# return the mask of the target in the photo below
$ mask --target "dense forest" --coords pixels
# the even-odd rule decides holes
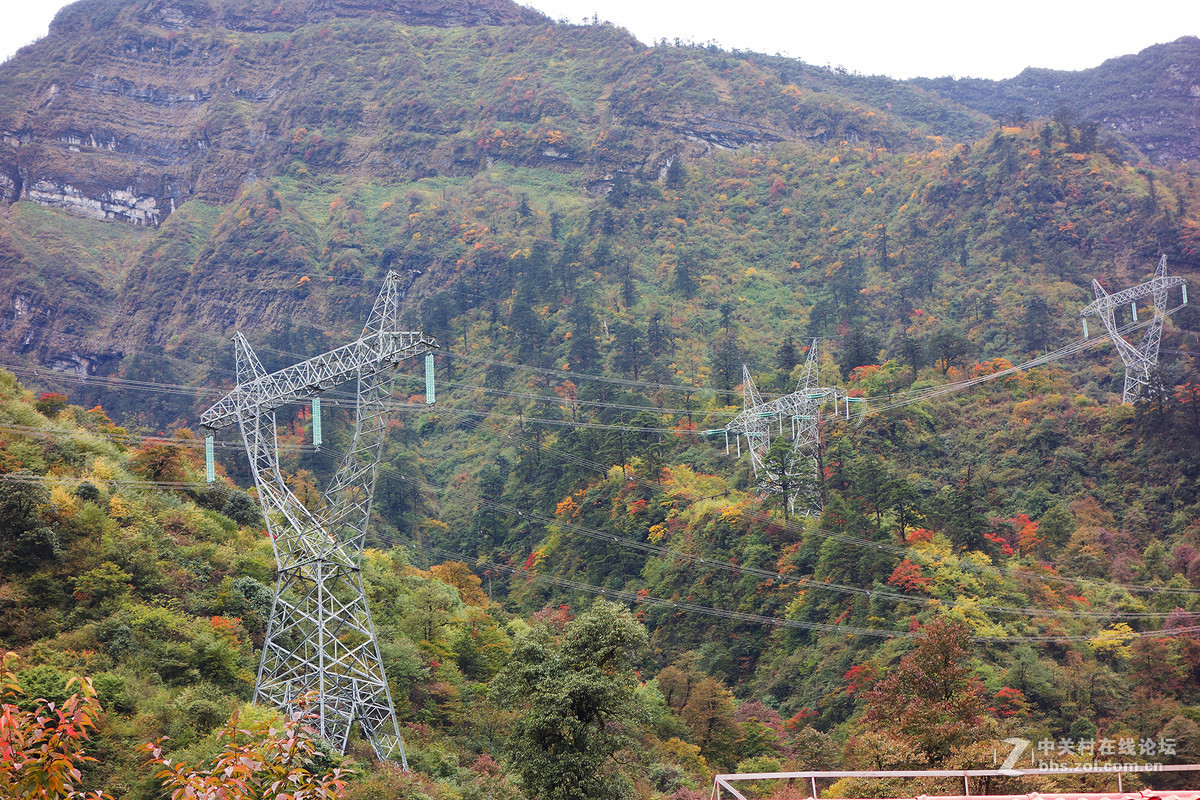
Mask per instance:
[[[1200,315],[1196,310],[1200,192],[1194,162],[1142,154],[1138,138],[1107,125],[1082,99],[1010,114],[1018,89],[893,82],[718,47],[644,46],[611,24],[565,25],[503,3],[420,8],[417,21],[340,2],[318,20],[297,3],[85,1],[63,11],[51,35],[0,66],[0,114],[9,199],[0,227],[0,645],[4,660],[2,734],[50,702],[88,717],[66,737],[89,756],[72,787],[131,799],[169,797],[186,765],[200,775],[240,746],[265,765],[287,740],[326,795],[356,798],[702,798],[716,772],[993,766],[1021,736],[1033,760],[1198,763],[1200,750]],[[250,704],[273,596],[275,562],[241,440],[232,429],[217,434],[217,480],[206,482],[200,413],[236,384],[231,334],[241,331],[272,370],[354,340],[388,271],[403,275],[405,326],[436,338],[437,402],[428,406],[418,364],[400,365],[362,575],[412,771],[379,762],[360,737],[344,757],[275,711]],[[743,411],[743,366],[766,398],[793,392],[814,346],[820,382],[861,401],[848,415],[822,411],[817,472],[822,513],[806,517],[758,487],[747,457],[717,432]],[[1194,289],[1191,306],[1173,290],[1157,368],[1145,397],[1122,405],[1123,363],[1096,325],[1085,340],[1079,315],[1096,279],[1111,292],[1148,280],[1161,256]],[[313,509],[351,441],[353,393],[327,392],[324,444],[315,447],[309,406],[280,409],[280,460],[293,494]],[[1198,63],[1187,39],[1079,78],[1084,85],[1119,86],[1154,56]],[[914,796],[962,786],[848,781],[822,788],[832,796]],[[1110,788],[1111,776],[997,780],[989,790]],[[1122,111],[1185,120],[1177,101]],[[97,130],[89,97],[110,114],[112,147]],[[0,791],[29,794],[20,774],[0,769]],[[1170,775],[1125,779],[1169,788]]]

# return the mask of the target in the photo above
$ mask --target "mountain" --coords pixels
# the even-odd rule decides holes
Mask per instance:
[[[403,323],[438,340],[436,404],[415,365],[400,365],[363,573],[416,776],[366,764],[353,791],[360,797],[522,797],[567,763],[536,742],[541,712],[579,711],[582,753],[598,795],[694,800],[716,771],[814,767],[912,768],[989,765],[1004,739],[1173,741],[1198,742],[1200,667],[1200,319],[1194,300],[1200,256],[1200,190],[1185,154],[1191,107],[1176,92],[1040,94],[1021,117],[991,83],[896,82],[831,71],[775,56],[642,44],[610,24],[559,25],[509,3],[91,1],[63,10],[51,35],[0,67],[0,124],[9,198],[0,226],[0,402],[0,638],[25,659],[18,679],[34,688],[91,670],[111,711],[94,777],[131,797],[156,797],[151,779],[126,757],[143,736],[169,734],[190,760],[213,754],[215,729],[249,694],[271,564],[236,434],[218,436],[218,485],[201,486],[198,414],[236,383],[230,336],[241,331],[270,370],[356,339],[386,273],[401,273]],[[823,408],[808,487],[823,507],[805,518],[759,486],[747,458],[720,431],[742,411],[748,375],[767,399],[794,391],[812,354],[817,383],[853,400]],[[1096,293],[1143,284],[1165,253],[1168,273],[1193,285],[1191,304],[1173,287],[1148,396],[1125,406],[1121,357],[1078,317]],[[294,492],[312,502],[351,438],[344,394],[329,393],[320,449],[306,408],[279,410],[280,466]],[[1180,40],[1062,82],[1119,87],[1169,61],[1191,75],[1194,41]],[[1101,122],[1138,118],[1160,126],[1151,152],[1136,125],[1105,131]],[[606,725],[592,692],[611,692],[622,719]],[[1053,781],[1012,785],[1013,792],[1065,788]]]
[[[391,177],[472,173],[496,153],[482,141],[504,125],[520,127],[523,140],[505,145],[507,159],[601,176],[614,169],[661,168],[672,152],[843,136],[897,145],[909,136],[908,126],[860,116],[845,100],[802,90],[795,96],[781,94],[781,72],[802,73],[799,62],[764,65],[718,52],[648,50],[624,32],[605,25],[580,27],[555,24],[510,2],[474,3],[149,3],[95,0],[68,6],[55,21],[49,36],[0,67],[6,100],[0,122],[4,135],[2,192],[8,201],[21,197],[88,216],[155,225],[190,198],[226,203],[255,178],[278,174],[296,161],[340,173]],[[984,122],[943,103],[938,116],[978,134]],[[605,148],[596,145],[597,135],[616,126],[622,134]]]
[[[300,29],[321,40],[331,35],[331,29],[367,19],[391,32],[408,25],[527,25],[545,19],[506,0],[474,3],[298,3],[274,5],[230,2],[130,3],[113,0],[95,0],[69,5],[53,20],[48,37],[4,64],[9,90],[2,127],[6,144],[0,189],[8,201],[20,196],[96,218],[121,218],[139,224],[159,224],[178,204],[192,197],[227,200],[270,159],[259,148],[280,131],[266,121],[283,105],[293,107],[323,83],[341,83],[347,76],[328,64],[322,81],[320,64],[304,63],[312,52],[307,38],[290,38]],[[298,117],[309,125],[332,112],[324,106],[299,109]],[[338,110],[340,122],[358,122],[362,106]],[[298,44],[297,56],[285,57]]]
[[[1185,35],[1174,42],[1154,45],[1136,54],[1109,59],[1097,67],[1076,72],[1029,68],[1014,78],[1000,81],[972,79],[915,79],[913,83],[999,120],[1060,117],[1070,122],[1094,122],[1105,130],[1115,131],[1137,147],[1154,163],[1195,162],[1200,154],[1200,38]]]

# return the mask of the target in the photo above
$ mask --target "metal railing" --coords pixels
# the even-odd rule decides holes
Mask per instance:
[[[1124,795],[1122,775],[1126,773],[1167,772],[1200,772],[1200,764],[1135,764],[1114,762],[1098,764],[1088,767],[1064,767],[1029,769],[902,770],[866,771],[820,771],[720,774],[714,776],[711,800],[723,800],[723,791],[736,800],[749,800],[731,784],[735,782],[769,780],[806,781],[811,791],[807,798],[818,798],[817,780],[851,778],[954,778],[963,780],[963,796],[1013,799],[1046,797],[1097,798],[1102,793],[1085,793],[1035,792],[1012,795],[971,795],[970,779],[978,777],[1021,777],[1025,776],[1115,774],[1117,778],[1117,794]],[[1179,800],[1194,800],[1200,797],[1200,785],[1195,792],[1153,792],[1155,797],[1167,800],[1177,795]],[[1115,800],[1110,792],[1106,797]],[[1129,797],[1143,797],[1135,793]]]

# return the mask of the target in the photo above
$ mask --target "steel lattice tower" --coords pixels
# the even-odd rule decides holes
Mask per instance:
[[[1130,403],[1143,396],[1150,383],[1152,372],[1157,365],[1164,318],[1167,312],[1167,293],[1170,288],[1182,286],[1183,300],[1186,304],[1186,283],[1181,277],[1166,277],[1166,255],[1163,254],[1151,280],[1110,295],[1096,279],[1091,282],[1096,299],[1080,311],[1087,337],[1087,316],[1100,316],[1109,336],[1126,366],[1122,403]],[[1152,297],[1153,314],[1140,341],[1136,346],[1124,337],[1116,324],[1115,310],[1129,303],[1134,322],[1137,321],[1137,300],[1148,296]]]
[[[237,423],[241,431],[277,561],[277,584],[255,689],[255,701],[292,709],[302,695],[314,692],[318,732],[344,754],[353,724],[357,721],[380,759],[407,761],[361,579],[361,558],[386,428],[386,414],[396,368],[402,362],[437,348],[435,341],[418,332],[397,332],[400,295],[398,273],[389,273],[361,336],[352,343],[268,375],[242,334],[234,334],[238,386],[201,416],[202,426],[215,430]],[[352,381],[357,383],[357,401],[353,441],[326,493],[320,511],[311,511],[288,489],[278,464],[275,410],[286,404],[310,400],[328,389]]]
[[[725,427],[724,432],[735,437],[745,436],[760,494],[787,492],[788,511],[808,516],[819,515],[822,510],[817,456],[819,445],[820,408],[829,399],[836,399],[843,394],[839,389],[818,387],[818,340],[813,339],[797,389],[794,393],[767,402],[763,401],[747,367],[743,365],[743,412]],[[776,423],[782,436],[785,418],[791,427],[790,465],[785,474],[779,474],[778,465],[768,464],[766,458],[772,443],[771,427]]]

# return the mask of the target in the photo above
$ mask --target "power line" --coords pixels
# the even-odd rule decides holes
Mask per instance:
[[[544,574],[439,548],[412,543],[416,549],[489,569],[493,569],[532,580],[601,596],[612,597],[631,603],[661,607],[743,622],[840,634],[889,638],[919,638],[920,632],[900,631],[821,623],[718,609],[688,602],[655,597],[646,593],[617,590]],[[1044,643],[1090,641],[1095,635],[1044,635],[1040,636],[971,636],[972,641],[984,643]],[[1183,626],[1167,630],[1132,632],[1130,638],[1184,635],[1200,632],[1200,626]],[[381,535],[380,538],[394,546],[398,543],[394,537]]]
[[[719,609],[687,602],[654,597],[646,593],[617,590],[528,570],[439,548],[411,543],[408,546],[484,567],[575,590],[624,600],[633,603],[663,607],[743,622],[850,635],[886,637],[913,636],[910,632],[814,622]],[[992,643],[1042,643],[1092,640],[1096,635],[1067,635],[1056,634],[1035,636],[972,636],[973,641]],[[100,482],[141,487],[176,488],[203,488],[206,484],[194,482],[110,480]],[[1129,635],[1135,638],[1182,635],[1200,632],[1200,626],[1186,626],[1168,630],[1134,631]],[[78,482],[93,482],[86,479],[65,479],[54,476],[35,476],[16,473],[0,475],[1,480],[20,482],[62,480]],[[406,546],[395,537],[376,532],[377,538],[394,546]],[[220,491],[226,487],[213,487]]]
[[[1080,340],[1061,349],[1000,372],[970,380],[922,391],[900,402],[894,402],[871,412],[875,413],[953,391],[1046,363],[1103,343],[1104,338],[1093,340]],[[679,434],[696,432],[678,428],[656,428],[546,419],[494,412],[447,409],[443,408],[434,413],[448,413],[482,418],[495,417],[551,426],[641,432],[672,433]],[[1145,587],[1054,576],[1022,570],[1011,570],[988,565],[969,565],[967,569],[1001,575],[1025,577],[1072,585],[1081,584],[1124,589],[1128,591],[1187,595],[1200,594],[1200,591],[1167,587]],[[850,545],[886,551],[926,563],[924,556],[908,548],[884,544],[820,528],[811,529],[800,527],[798,533],[816,533],[836,539]],[[179,393],[206,391],[195,387],[118,379],[110,379],[114,384],[123,383],[133,388],[146,389],[157,386]],[[391,402],[390,408],[403,408],[417,405]],[[785,520],[784,526],[796,532],[796,524]],[[607,468],[594,462],[590,462],[603,473]],[[1138,325],[1128,325],[1123,330],[1131,329]],[[546,445],[539,445],[546,450],[551,450]]]
[[[1200,590],[1171,587],[1141,586],[1058,576],[1027,570],[1016,570],[988,565],[960,563],[960,567],[970,572],[981,572],[1001,577],[1019,577],[1069,585],[1073,587],[1077,584],[1136,592],[1155,593],[1190,596],[1200,594]],[[929,565],[929,558],[924,554],[911,548],[876,542],[818,526],[809,527],[791,520],[775,520],[776,524],[791,532],[802,536],[814,534],[856,547],[880,550]],[[606,474],[609,469],[607,465],[567,453],[557,448],[510,433],[505,433],[489,427],[490,432],[528,449],[537,449],[576,464],[593,468],[601,475]],[[627,480],[657,492],[666,492],[662,485],[633,474],[626,476]],[[684,498],[693,501],[699,498]]]
[[[1042,573],[986,565],[964,564],[963,569],[1002,576],[1021,577],[1074,586],[1081,584],[1105,588],[1116,588],[1132,592],[1180,595],[1186,596],[1200,594],[1200,590],[1166,587],[1139,586],[1049,575]],[[856,547],[879,550],[906,557],[919,563],[930,564],[927,556],[910,548],[881,543],[820,527],[809,528],[786,519],[781,523],[785,528],[801,535],[816,534]],[[591,428],[637,432],[678,433],[695,433],[685,430],[571,422],[564,420],[548,420],[495,412],[448,409],[444,407],[437,412],[482,418],[495,417],[526,422],[577,428]],[[114,384],[142,390],[151,390],[155,387],[164,387],[164,391],[192,390],[196,387],[140,381],[126,381],[122,379],[112,379]],[[387,405],[390,409],[407,408],[428,409],[425,405],[392,402]],[[596,462],[589,463],[603,474],[608,468]],[[633,479],[653,489],[658,485],[639,478]],[[539,448],[548,451],[554,450],[543,444]]]
[[[487,499],[475,494],[437,486],[408,475],[389,465],[381,464],[380,470],[426,491],[444,491],[448,494],[527,521],[549,526],[603,542],[638,550],[672,560],[681,561],[742,575],[795,584],[800,591],[821,590],[844,594],[925,605],[942,603],[936,598],[918,597],[889,590],[868,589],[815,579],[815,576],[792,576],[779,572],[732,564],[718,559],[706,558],[664,546],[627,538],[537,512],[523,510]],[[983,611],[1031,616],[1052,616],[1085,619],[1155,619],[1168,617],[1170,613],[1152,612],[1092,612],[1032,607],[1008,607],[989,604],[977,604],[973,606]],[[331,458],[337,454],[327,453]]]
[[[446,381],[442,384],[455,388],[460,388],[520,399],[551,402],[557,405],[563,404],[637,411],[648,411],[663,414],[675,414],[679,415],[692,414],[707,416],[736,416],[739,412],[729,411],[685,409],[651,406],[643,406],[567,398],[557,395],[547,395],[498,389],[457,382]]]

